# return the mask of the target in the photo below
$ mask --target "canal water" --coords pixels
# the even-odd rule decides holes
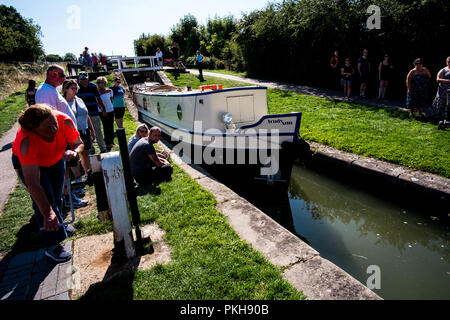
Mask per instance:
[[[294,166],[288,191],[284,194],[263,195],[248,186],[224,182],[240,194],[319,252],[321,256],[337,265],[365,285],[380,285],[372,290],[384,299],[450,299],[450,226],[432,210],[417,209],[407,204],[398,204],[381,196],[354,185],[339,180],[300,166]],[[372,265],[380,271],[379,282],[371,275],[375,275]]]

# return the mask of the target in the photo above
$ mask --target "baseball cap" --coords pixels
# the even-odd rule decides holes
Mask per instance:
[[[89,79],[88,73],[83,71],[79,73],[79,78],[80,80]]]

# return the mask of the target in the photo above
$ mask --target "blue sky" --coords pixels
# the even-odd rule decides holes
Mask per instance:
[[[89,47],[91,52],[101,52],[108,55],[117,54],[130,56],[134,55],[133,43],[142,33],[168,35],[171,28],[177,24],[184,15],[191,14],[195,16],[200,24],[205,24],[208,18],[221,17],[231,14],[238,19],[242,13],[248,13],[256,9],[264,9],[270,0],[200,0],[194,1],[178,0],[160,1],[149,0],[108,0],[104,1],[92,0],[42,0],[38,1],[26,0],[0,0],[0,4],[14,7],[23,17],[33,19],[34,23],[39,25],[43,34],[42,41],[46,54],[58,54],[62,56],[69,52],[79,55],[83,51],[85,46]],[[282,0],[271,0],[270,3],[278,3]]]

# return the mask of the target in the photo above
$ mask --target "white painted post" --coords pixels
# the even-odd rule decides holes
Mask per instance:
[[[119,152],[114,152],[103,155],[102,168],[109,204],[111,211],[113,222],[114,236],[115,242],[124,242],[125,253],[127,258],[129,259],[136,256],[132,231],[128,209],[124,176],[122,164]]]

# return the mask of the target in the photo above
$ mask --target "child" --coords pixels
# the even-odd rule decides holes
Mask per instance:
[[[33,80],[29,80],[28,83],[28,87],[25,92],[25,98],[28,105],[29,106],[36,104],[35,97],[37,89],[36,88],[36,82]]]

